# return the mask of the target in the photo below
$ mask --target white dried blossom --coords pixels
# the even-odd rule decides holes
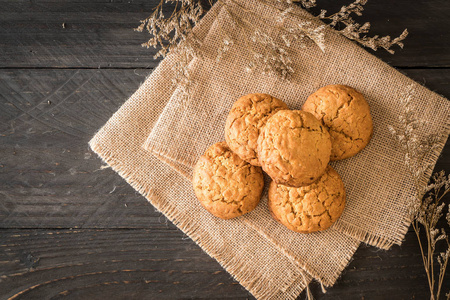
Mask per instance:
[[[357,0],[346,6],[342,6],[339,12],[326,16],[327,12],[326,10],[322,10],[318,16],[320,19],[329,20],[330,22],[329,26],[336,28],[339,24],[340,25],[345,27],[337,32],[348,38],[355,41],[364,46],[372,49],[376,51],[377,49],[382,48],[392,54],[395,52],[391,49],[394,45],[398,45],[401,49],[404,46],[402,42],[407,36],[409,32],[405,29],[397,38],[392,39],[389,35],[387,36],[381,37],[377,35],[370,37],[364,35],[369,32],[370,24],[368,21],[362,25],[356,22],[350,15],[354,14],[361,17],[364,7],[368,0]]]
[[[326,26],[324,25],[317,27],[312,26],[311,22],[304,22],[300,24],[297,24],[307,37],[308,36],[312,41],[314,41],[319,48],[324,52],[325,50],[325,30]]]
[[[218,53],[216,57],[216,61],[220,61],[223,57],[223,55],[231,49],[234,44],[234,42],[232,38],[230,36],[226,35],[225,36],[224,38],[223,38],[221,46],[218,47],[217,51]]]
[[[450,253],[450,245],[447,233],[444,228],[438,228],[438,222],[443,216],[443,212],[445,205],[443,198],[446,194],[450,192],[450,176],[446,176],[444,170],[433,175],[429,184],[424,187],[421,183],[423,176],[431,169],[431,164],[426,162],[428,157],[432,154],[438,145],[440,134],[429,135],[421,139],[417,132],[425,122],[417,118],[412,104],[415,93],[414,86],[410,84],[402,96],[400,103],[403,109],[399,117],[398,128],[392,126],[388,126],[389,131],[399,144],[405,153],[404,158],[404,162],[409,172],[411,173],[416,192],[407,209],[413,228],[416,233],[421,249],[426,249],[426,251],[422,251],[422,255],[431,293],[431,299],[439,299],[440,294]],[[435,274],[433,267],[437,245],[440,241],[441,247],[444,240],[447,244],[442,246],[444,246],[446,250],[436,257],[440,267],[439,273]],[[419,235],[421,226],[425,230],[426,242],[426,247],[423,246]],[[450,210],[446,216],[447,222],[450,226]],[[434,281],[437,275],[438,280]]]
[[[450,204],[448,207],[448,212],[446,216],[446,219],[449,226],[450,226]],[[447,185],[446,187],[446,191],[448,189]]]
[[[316,0],[293,0],[289,2],[292,2],[290,3],[294,2],[298,3],[305,8],[311,8],[316,6]]]
[[[288,15],[293,9],[293,7],[291,6],[284,10],[280,13],[277,16],[275,20],[277,23],[282,24],[286,19]]]
[[[275,41],[272,37],[258,29],[256,29],[250,37],[250,40],[253,44],[254,49],[262,50],[263,51],[253,52],[252,59],[248,64],[246,70],[251,71],[259,70],[264,74],[275,74],[284,79],[288,79],[294,71],[292,65],[292,61],[286,49]]]
[[[263,5],[269,5],[280,12],[275,19],[281,33],[280,41],[268,38],[256,33],[257,26],[245,20],[237,20],[238,25],[250,25],[247,29],[247,35],[261,54],[251,65],[247,70],[260,70],[264,73],[274,73],[287,80],[294,72],[288,49],[292,46],[294,41],[299,40],[303,43],[296,43],[294,47],[305,48],[307,44],[302,41],[306,38],[312,40],[323,52],[326,44],[324,30],[326,26],[305,26],[305,24],[299,24],[299,28],[294,28],[284,25],[285,21],[288,17],[296,15],[293,2],[307,9],[316,6],[316,0],[277,0],[278,6],[266,0],[257,0]],[[205,13],[200,0],[161,0],[150,17],[142,21],[140,26],[135,30],[140,31],[148,30],[152,37],[142,46],[158,48],[155,58],[164,57],[170,51],[187,49],[197,57],[201,51],[201,44],[192,33],[192,29]],[[396,44],[402,47],[401,41],[408,35],[406,31],[400,36],[392,40],[389,36],[383,37],[376,36],[371,38],[361,34],[367,33],[370,27],[369,22],[362,25],[357,23],[351,18],[352,14],[361,15],[367,0],[357,0],[349,5],[341,7],[340,11],[327,17],[326,10],[321,10],[318,18],[330,20],[329,28],[343,23],[344,28],[337,32],[367,47],[374,49],[381,47],[392,53],[390,48]],[[210,6],[218,1],[224,6],[228,12],[232,12],[232,6],[238,6],[239,9],[253,14],[257,14],[250,9],[246,8],[236,0],[209,0]],[[230,50],[234,44],[228,35],[227,41],[218,46],[216,59],[221,60],[226,52]],[[166,16],[162,10],[166,3],[174,6],[173,12]],[[186,70],[178,71],[178,82],[188,82],[179,78],[183,74],[187,74]],[[232,19],[236,19],[236,14],[231,14]],[[187,86],[184,90],[190,90]]]

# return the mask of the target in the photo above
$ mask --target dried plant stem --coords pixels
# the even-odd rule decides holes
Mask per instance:
[[[316,0],[255,0],[261,4],[272,8],[278,13],[275,24],[272,18],[259,14],[250,7],[242,2],[235,0],[208,0],[209,5],[213,6],[217,2],[225,7],[236,24],[241,28],[255,49],[249,49],[251,55],[246,71],[253,71],[258,68],[261,73],[273,73],[283,79],[289,79],[294,72],[289,50],[293,41],[297,40],[302,42],[304,38],[312,41],[324,52],[325,46],[324,27],[334,28],[339,22],[345,28],[335,32],[375,50],[381,47],[392,53],[390,48],[394,45],[403,46],[401,42],[406,36],[406,31],[399,37],[392,40],[389,36],[383,37],[373,36],[375,37],[360,36],[367,33],[370,24],[366,23],[361,26],[351,18],[351,14],[360,15],[367,0],[357,0],[349,5],[343,6],[339,12],[326,17],[324,9],[319,16],[309,18],[295,10],[294,2],[307,9],[316,6]],[[153,36],[142,46],[160,48],[155,57],[165,56],[170,51],[177,52],[188,51],[190,56],[194,58],[201,52],[200,43],[192,33],[192,29],[202,17],[205,12],[200,0],[160,0],[151,16],[141,21],[141,25],[135,30],[140,31],[146,30]],[[247,21],[242,17],[237,21],[237,13],[233,14],[231,6],[236,6],[241,11],[272,23],[272,27],[280,32],[280,36],[276,37],[270,36],[253,23]],[[231,32],[227,32],[228,28],[222,28],[224,34],[223,45],[218,45],[217,61],[222,59],[224,53],[236,44],[230,37]],[[173,4],[174,8],[168,17],[163,14],[163,7],[166,3]],[[290,27],[285,24],[286,17],[295,17],[301,22]],[[321,25],[313,21],[318,19],[328,19],[332,22],[328,25]],[[301,49],[306,47],[304,43],[295,45]],[[191,80],[179,78],[178,82],[188,82]],[[189,73],[186,71],[182,71],[178,74]],[[188,63],[183,63],[184,67]]]
[[[438,289],[437,294],[436,300],[437,298],[438,300],[441,292],[442,285],[445,275],[446,268],[448,263],[449,258],[448,255],[445,259],[444,266],[439,275]],[[450,244],[447,240],[447,247],[450,248]],[[450,298],[450,294],[449,292],[447,299],[449,299]]]
[[[437,209],[445,196],[450,190],[448,189],[441,193],[442,185],[436,189],[434,196],[434,200],[432,204],[432,209],[428,212],[428,216],[424,222],[420,222],[418,218],[414,219],[412,223],[412,226],[417,238],[421,254],[424,267],[427,277],[430,293],[430,299],[435,300],[440,299],[441,290],[445,274],[449,259],[449,255],[440,255],[444,258],[439,271],[437,286],[436,283],[434,264],[435,248],[434,246],[438,240],[432,236],[432,233],[435,228],[434,222],[436,222],[436,215],[440,215]],[[420,224],[422,225],[425,232],[427,249],[426,254],[420,236]],[[447,249],[450,249],[450,244],[446,235],[442,238],[447,242]]]
[[[424,122],[417,119],[415,114],[416,110],[412,106],[412,102],[415,91],[413,85],[409,85],[401,100],[403,111],[399,117],[399,128],[395,129],[389,125],[389,130],[400,145],[405,154],[405,164],[414,184],[415,190],[415,194],[411,202],[409,209],[411,223],[417,238],[428,283],[431,300],[438,300],[440,296],[446,270],[450,255],[450,245],[447,233],[443,227],[437,228],[438,220],[442,218],[445,205],[444,198],[450,191],[450,176],[446,176],[443,171],[434,174],[430,183],[423,187],[422,181],[424,177],[430,170],[433,166],[429,163],[427,163],[427,159],[436,149],[441,136],[438,134],[432,134],[420,139],[417,130]],[[446,251],[436,254],[436,244],[441,240],[446,241],[445,250]],[[420,232],[422,227],[425,232],[426,241],[422,242]],[[450,212],[448,212],[446,217],[448,226],[450,226]],[[439,274],[435,269],[435,265],[436,259],[439,264]],[[450,299],[450,293],[447,293],[447,299]]]
[[[431,292],[433,292],[431,288],[432,287],[430,275],[428,269],[428,258],[425,254],[423,248],[419,233],[420,231],[419,226],[417,220],[414,220],[412,223],[413,228],[416,234],[417,239],[419,244],[420,249],[423,263],[426,273],[430,291],[431,294],[434,294]]]

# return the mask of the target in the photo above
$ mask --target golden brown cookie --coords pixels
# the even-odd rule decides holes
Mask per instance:
[[[260,200],[264,184],[263,174],[260,167],[253,166],[239,158],[240,157],[230,150],[225,142],[220,142],[209,147],[203,156],[201,156],[194,168],[193,175],[193,185],[195,193],[201,204],[205,208],[211,213],[216,216],[223,219],[230,219],[248,213],[256,207]]]
[[[328,228],[337,220],[344,210],[346,196],[344,185],[338,173],[332,167],[328,166],[325,173],[314,183],[308,186],[295,188],[279,185],[272,181],[269,188],[269,197],[268,206],[273,217],[279,222],[291,230],[302,233],[309,233],[324,230]]]
[[[293,111],[287,110],[281,110],[271,116],[262,130],[258,139],[258,156],[263,169],[276,183],[297,187],[311,184],[321,176],[324,172],[330,159],[331,147],[330,135],[322,124],[311,114],[307,112],[297,110]]]
[[[288,109],[287,105],[282,101],[267,94],[254,93],[243,96],[235,102],[227,118],[225,128],[225,138],[227,143],[231,150],[244,160],[255,166],[260,166],[257,156],[256,147],[257,149],[257,140],[261,129],[265,124],[268,118],[273,114],[282,109]]]
[[[373,130],[373,125],[369,106],[362,94],[350,87],[342,85],[329,85],[320,89],[308,97],[307,101],[303,104],[303,110],[311,113],[315,115],[329,131],[331,137],[332,145],[331,160],[340,160],[353,156],[363,149],[369,142],[372,136]]]

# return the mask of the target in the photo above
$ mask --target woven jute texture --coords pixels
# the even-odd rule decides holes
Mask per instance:
[[[191,183],[174,170],[143,149],[142,145],[145,141],[155,122],[168,102],[174,91],[172,84],[173,69],[179,57],[170,54],[152,73],[141,86],[96,134],[90,142],[91,148],[109,165],[132,186],[150,201],[153,205],[197,243],[203,250],[218,261],[228,272],[257,298],[266,299],[295,299],[310,281],[312,277],[289,257],[280,252],[279,248],[256,231],[239,220],[226,221],[215,218],[201,208],[192,192]],[[216,8],[214,7],[203,19],[196,31],[200,38],[205,35],[212,22]],[[179,166],[178,171],[183,170],[183,166]]]
[[[244,69],[249,57],[246,33],[236,29],[223,8],[216,4],[195,29],[197,37],[202,41],[203,57],[191,61],[189,71],[193,79],[192,97],[186,102],[180,89],[173,86],[173,69],[178,59],[177,55],[169,55],[134,94],[113,116],[90,142],[91,148],[130,184],[215,259],[237,280],[258,299],[295,299],[313,277],[327,286],[331,286],[348,263],[361,240],[387,249],[392,243],[400,243],[409,223],[405,215],[405,200],[411,193],[411,188],[404,174],[401,154],[387,132],[386,124],[394,124],[399,113],[398,96],[411,81],[347,40],[327,30],[325,53],[321,52],[313,43],[307,42],[306,48],[294,45],[291,55],[296,72],[290,81],[284,81],[274,76],[255,73],[246,73]],[[307,96],[320,87],[333,82],[352,85],[363,93],[371,106],[375,124],[374,139],[364,151],[353,158],[332,164],[344,179],[348,196],[348,204],[342,217],[332,228],[320,233],[305,235],[291,232],[274,221],[268,213],[266,192],[257,208],[247,215],[227,221],[215,218],[204,210],[195,197],[190,181],[193,165],[209,145],[222,140],[225,120],[232,103],[241,95],[252,92],[265,92],[284,100],[292,108],[300,108]],[[448,130],[448,105],[446,100],[418,85],[415,97],[418,113],[432,122],[426,126],[429,131]],[[269,7],[248,1],[241,1],[242,5],[251,6],[256,13],[248,15],[240,8],[233,11],[260,25],[261,30],[271,35],[277,35],[270,23],[277,14]],[[220,62],[215,61],[218,48],[226,34],[232,34],[235,44]],[[288,18],[288,22],[303,22],[311,17],[299,8],[300,19]],[[429,161],[436,161],[440,148]]]
[[[243,95],[256,92],[267,93],[286,102],[291,109],[299,109],[310,94],[327,84],[344,84],[354,87],[364,95],[370,106],[374,124],[373,139],[362,152],[351,158],[331,163],[343,179],[347,194],[347,204],[343,214],[332,228],[360,241],[388,250],[394,244],[400,244],[409,226],[407,203],[415,193],[412,181],[404,165],[404,155],[389,132],[388,125],[396,125],[401,111],[400,98],[410,84],[415,91],[412,103],[417,115],[427,122],[420,133],[421,138],[430,133],[442,133],[438,149],[426,158],[426,162],[434,166],[448,136],[450,104],[448,100],[416,83],[342,36],[329,29],[325,31],[325,50],[321,51],[312,41],[294,43],[289,51],[296,72],[289,81],[258,72],[248,73],[245,69],[254,52],[262,51],[249,42],[248,32],[236,26],[230,18],[230,12],[256,25],[276,41],[281,33],[276,26],[278,12],[268,5],[253,1],[237,1],[254,13],[235,5],[221,9],[203,43],[204,56],[190,64],[190,71],[194,84],[190,101],[183,101],[179,92],[175,92],[155,125],[144,146],[147,150],[179,165],[183,165],[187,176],[198,158],[213,143],[224,140],[224,126],[227,115],[234,101]],[[278,224],[269,217],[264,198],[256,213],[242,218],[293,254],[297,246],[315,238],[316,235],[286,235]],[[284,23],[292,25],[309,23],[314,28],[322,24],[300,8],[293,11],[297,16],[288,16]],[[234,46],[225,53],[220,61],[216,61],[217,51],[226,36],[233,37]],[[322,255],[316,252],[312,253],[297,253],[295,257],[313,269],[315,256]],[[324,243],[333,245],[332,241],[326,240],[327,233],[321,233],[316,236]],[[431,174],[431,169],[422,177],[421,184],[426,184]],[[308,256],[306,263],[303,255]]]
[[[206,252],[217,260],[233,277],[258,298],[265,299],[294,299],[300,293],[311,278],[295,261],[281,253],[276,245],[239,220],[226,221],[218,219],[203,210],[191,191],[191,183],[168,166],[144,150],[142,146],[158,115],[162,110],[170,97],[171,89],[171,78],[164,76],[171,72],[171,68],[176,57],[167,57],[132,97],[121,107],[91,141],[90,146],[98,155],[132,186],[149,200],[152,204],[191,238]]]

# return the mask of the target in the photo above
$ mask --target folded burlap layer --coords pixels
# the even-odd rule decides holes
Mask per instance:
[[[255,210],[234,220],[247,225],[247,226],[263,237],[274,246],[284,255],[311,276],[326,286],[331,286],[336,282],[342,271],[347,265],[358,247],[360,242],[334,229],[329,229],[323,232],[314,233],[306,235],[293,232],[278,223],[268,214],[267,192],[265,190],[264,195]],[[182,176],[191,181],[191,176],[192,170],[185,166],[162,155],[156,154],[155,156],[170,166]],[[188,187],[193,197],[187,202],[177,204],[189,207],[198,205],[198,201],[195,197],[192,187]],[[270,181],[266,176],[265,181],[266,190],[269,185]],[[188,202],[193,200],[195,203]],[[249,242],[249,247],[252,247]]]
[[[92,149],[129,183],[223,266],[237,280],[257,298],[294,299],[313,277],[328,285],[332,285],[351,258],[359,243],[354,237],[385,247],[400,242],[408,224],[404,211],[404,202],[410,187],[395,167],[386,169],[383,159],[402,168],[402,155],[396,151],[383,153],[396,145],[385,135],[387,131],[382,122],[386,114],[392,122],[400,110],[389,107],[399,99],[388,98],[394,90],[395,84],[389,85],[390,91],[383,91],[384,75],[399,84],[395,91],[401,92],[410,81],[346,40],[327,31],[326,44],[328,49],[323,54],[310,42],[307,48],[293,51],[295,74],[290,82],[266,75],[244,73],[243,68],[248,58],[244,33],[234,27],[223,10],[216,4],[195,29],[197,37],[203,41],[204,58],[190,62],[190,71],[194,80],[193,93],[190,102],[185,102],[179,90],[172,86],[173,70],[178,58],[174,55],[167,57],[138,90],[114,115],[90,142]],[[300,235],[289,231],[274,221],[267,212],[267,196],[263,198],[256,210],[246,216],[226,221],[213,217],[202,208],[195,197],[189,180],[193,164],[209,145],[223,139],[223,125],[232,103],[241,95],[251,92],[267,92],[284,100],[293,108],[299,108],[308,94],[328,83],[342,83],[351,85],[361,90],[371,104],[375,122],[375,136],[369,147],[356,157],[344,162],[335,162],[334,166],[344,179],[349,197],[349,204],[341,220],[327,231],[309,235]],[[428,129],[441,130],[443,120],[447,125],[448,107],[446,100],[417,85],[418,110],[427,118],[432,115],[438,118]],[[224,38],[223,26],[233,33],[234,40],[239,41],[224,57],[220,63],[216,62],[217,47]],[[252,10],[264,16],[261,29],[272,35],[273,28],[264,24],[274,16],[272,9],[253,3]],[[363,68],[364,63],[379,70],[368,77]],[[342,46],[343,61],[339,61],[340,55],[327,53],[337,49]],[[395,181],[383,186],[381,179],[397,176]],[[296,11],[306,18],[311,17],[302,10]],[[154,155],[143,149],[144,144]],[[360,210],[371,209],[375,213]],[[370,173],[374,168],[378,174]],[[404,185],[401,190],[398,181]]]
[[[275,245],[285,255],[305,270],[312,276],[327,286],[332,286],[358,247],[359,242],[333,229],[308,235],[300,235],[289,230],[279,224],[268,214],[267,197],[263,197],[259,206],[251,213],[239,219]],[[210,118],[225,118],[228,112],[221,104],[223,100],[219,98],[214,98],[215,93],[222,88],[215,80],[221,78],[216,75],[226,76],[222,69],[216,69],[205,62],[209,60],[210,49],[202,47],[204,57],[200,59],[195,59],[190,63],[189,72],[193,78],[194,86],[189,88],[194,92],[190,108],[185,101],[185,97],[182,92],[183,87],[176,90],[158,120],[157,125],[165,122],[165,115],[171,115],[181,121],[174,130],[170,129],[171,124],[158,134],[162,136],[154,136],[155,140],[160,139],[164,141],[172,140],[171,146],[181,141],[180,147],[176,151],[186,151],[182,144],[194,140],[202,147],[209,144],[200,145],[218,134],[222,134],[222,127],[213,127],[218,123],[215,119],[209,124]],[[192,166],[181,159],[174,160],[173,153],[156,152],[153,153],[183,175],[189,180]],[[211,43],[211,39],[216,37],[215,33],[219,31],[217,20],[221,20],[224,11],[222,10],[218,13],[217,18],[206,37],[201,43],[207,47]],[[205,126],[213,126],[202,129],[204,131],[190,131],[193,129],[184,121],[191,118],[200,126],[206,120]],[[194,98],[195,96],[204,97],[211,100],[207,107],[197,110],[195,102],[201,105],[206,103]],[[192,206],[198,206],[198,201],[193,197],[195,203],[185,202],[178,204],[188,208]],[[212,76],[213,80],[209,84],[207,76]],[[172,123],[177,123],[177,119],[171,119]],[[231,76],[236,75],[230,71]],[[192,187],[189,191],[193,194]],[[221,110],[217,113],[215,109]],[[268,180],[265,185],[268,187]],[[212,98],[208,92],[212,93]]]
[[[170,97],[171,89],[171,78],[165,75],[171,72],[174,58],[166,58],[139,89],[114,115],[90,142],[91,148],[124,179],[151,202],[154,206],[220,263],[227,271],[257,298],[278,299],[294,299],[311,279],[298,265],[279,251],[278,247],[254,230],[239,220],[229,222],[215,218],[202,208],[191,191],[191,183],[165,164],[144,150],[142,146],[158,115],[162,110]]]
[[[190,181],[185,178],[191,172],[189,167],[163,157],[164,161],[177,168],[173,169],[144,150],[142,146],[160,114],[165,109],[175,90],[172,84],[173,70],[178,59],[174,54],[163,61],[132,97],[122,106],[90,142],[91,148],[120,175],[208,253],[218,261],[227,271],[257,298],[272,299],[295,299],[311,279],[311,273],[328,285],[333,283],[352,256],[359,242],[333,230],[328,231],[327,235],[334,239],[333,246],[317,238],[308,245],[302,245],[292,253],[285,249],[293,249],[276,240],[265,235],[258,227],[260,223],[245,222],[242,218],[226,221],[215,218],[204,210],[195,198]],[[308,268],[303,261],[297,259],[295,251],[302,251],[303,247],[326,249],[334,247],[331,252],[323,251],[322,261],[320,256],[316,257],[318,265],[314,268]],[[200,39],[206,36],[218,7],[214,7],[195,30]],[[311,272],[306,272],[302,267],[306,267]],[[255,218],[260,221],[256,211]]]
[[[279,33],[275,21],[279,13],[271,7],[256,1],[237,1],[253,12],[232,5],[221,9],[202,45],[203,57],[192,62],[189,69],[193,84],[189,102],[180,96],[180,91],[175,91],[144,144],[144,148],[161,157],[188,178],[196,161],[212,143],[224,140],[224,126],[227,115],[234,101],[243,95],[256,92],[268,93],[286,102],[291,109],[300,109],[307,97],[319,88],[329,84],[344,84],[354,87],[364,95],[370,106],[374,124],[373,139],[363,151],[352,158],[331,163],[343,179],[347,193],[347,204],[342,216],[328,231],[311,235],[301,235],[287,232],[283,227],[272,219],[267,208],[267,193],[255,211],[241,218],[253,228],[277,244],[303,266],[311,274],[329,284],[333,282],[328,269],[320,274],[317,269],[323,270],[320,261],[330,255],[336,248],[334,237],[330,232],[338,231],[358,240],[385,249],[401,242],[410,223],[406,205],[415,192],[411,179],[404,165],[404,156],[389,132],[388,125],[396,125],[402,110],[399,100],[410,84],[414,86],[415,93],[412,103],[418,116],[427,122],[419,137],[432,133],[442,132],[442,136],[437,150],[426,158],[426,162],[434,166],[448,136],[450,104],[447,100],[414,82],[334,31],[327,29],[325,33],[325,52],[321,51],[312,41],[296,42],[289,49],[295,73],[289,82],[274,76],[256,72],[248,73],[245,69],[252,57],[252,51],[262,51],[249,42],[248,32],[230,19],[230,12],[257,26],[272,38],[277,40]],[[290,27],[311,22],[310,26],[317,27],[322,24],[300,8],[292,11],[298,16],[288,16],[284,23]],[[235,43],[220,61],[216,61],[217,50],[230,35]],[[425,185],[431,174],[431,168],[420,182]],[[320,251],[309,247],[319,242],[323,245]],[[297,250],[303,245],[302,251]]]
[[[172,85],[173,73],[178,57],[172,55],[164,60],[142,85],[99,131],[90,142],[91,148],[124,179],[151,202],[154,206],[198,244],[206,252],[217,260],[227,271],[257,298],[272,299],[295,299],[312,278],[293,261],[280,252],[279,248],[248,226],[238,220],[230,222],[217,219],[208,214],[198,205],[185,206],[184,201],[193,204],[197,203],[191,191],[191,184],[170,167],[145,151],[142,146],[160,113],[166,105],[175,89]],[[215,8],[203,19],[197,33],[201,39],[211,25]]]

